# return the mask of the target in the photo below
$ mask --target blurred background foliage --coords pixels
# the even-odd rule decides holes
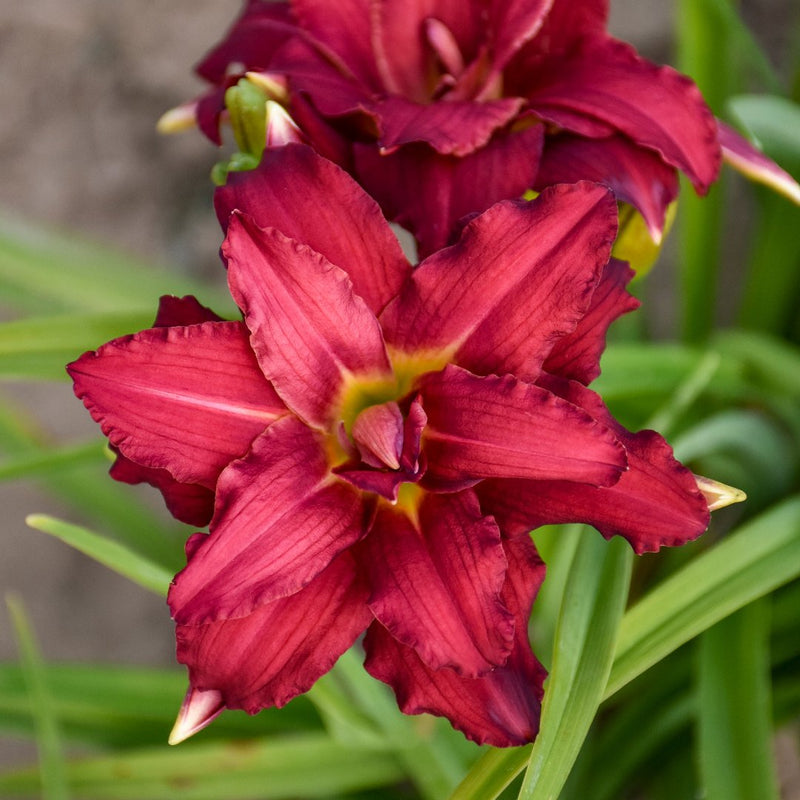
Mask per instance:
[[[36,743],[29,764],[0,771],[0,797],[135,799],[367,798],[629,800],[670,800],[702,796],[714,800],[764,800],[800,797],[789,777],[800,761],[800,283],[800,208],[729,173],[701,200],[684,186],[665,258],[675,262],[679,285],[665,304],[660,264],[633,286],[645,307],[615,327],[596,387],[628,428],[653,427],[666,435],[692,470],[746,490],[749,502],[715,514],[710,531],[691,546],[634,559],[627,547],[576,526],[545,527],[534,534],[549,570],[531,622],[532,642],[551,672],[541,734],[533,747],[502,751],[472,746],[439,719],[402,717],[386,688],[365,676],[357,652],[348,653],[305,697],[254,717],[229,711],[192,741],[170,750],[164,743],[186,687],[183,669],[45,660],[22,601],[9,594],[8,615],[20,656],[0,664],[0,737]],[[47,419],[11,396],[19,381],[66,382],[63,364],[113,337],[150,326],[158,295],[192,293],[224,314],[232,304],[207,272],[159,268],[99,245],[8,219],[0,223],[0,380],[0,481],[37,483],[60,502],[63,520],[40,513],[29,517],[30,526],[60,539],[156,595],[164,595],[171,575],[182,566],[182,543],[190,529],[173,522],[135,491],[107,479],[108,453],[96,434],[67,444],[53,443]],[[731,0],[678,0],[675,65],[695,78],[717,114],[748,134],[796,177],[800,175],[800,11],[786,15],[793,43],[777,70],[774,54],[755,40]],[[776,741],[788,749],[778,768]],[[730,271],[734,255],[742,269]]]

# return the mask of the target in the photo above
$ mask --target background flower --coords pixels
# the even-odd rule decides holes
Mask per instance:
[[[353,0],[344,11],[314,0],[279,3],[250,0],[224,40],[196,68],[215,87],[194,106],[201,130],[219,144],[219,124],[228,91],[245,71],[271,95],[286,102],[305,135],[320,152],[346,166],[383,206],[386,214],[413,232],[424,255],[449,242],[459,219],[501,200],[556,183],[588,179],[602,182],[641,213],[654,240],[661,241],[668,205],[677,198],[679,170],[704,194],[717,176],[722,152],[735,151],[737,165],[747,162],[750,173],[776,182],[800,200],[800,191],[787,175],[757,156],[754,150],[727,127],[723,136],[695,84],[669,67],[657,67],[605,32],[608,10],[605,0],[500,2],[463,4]]]

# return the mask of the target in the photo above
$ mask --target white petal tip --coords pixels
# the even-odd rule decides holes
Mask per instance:
[[[746,500],[747,496],[745,492],[739,489],[713,480],[699,475],[694,475],[696,482],[699,489],[704,496],[707,502],[709,511],[714,511]]]
[[[221,693],[216,690],[203,691],[190,688],[186,695],[174,726],[168,738],[168,743],[172,746],[184,741],[210,724],[221,712],[225,708]]]
[[[276,102],[268,100],[266,104],[266,142],[267,146],[281,146],[291,143],[303,143],[302,133],[294,121],[284,108]]]
[[[170,134],[182,132],[196,126],[196,103],[187,103],[172,109],[164,113],[156,123],[156,130],[162,134]]]

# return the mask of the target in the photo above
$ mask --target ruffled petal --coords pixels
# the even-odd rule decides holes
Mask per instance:
[[[361,298],[354,293],[352,283],[346,273],[315,251],[272,228],[262,230],[247,216],[236,213],[231,218],[221,252],[227,264],[230,289],[245,318],[254,351],[264,372],[289,407],[311,425],[326,429],[334,423],[337,411],[336,402],[346,382],[353,373],[371,377],[387,375],[390,369],[378,321]]]
[[[380,118],[381,132],[379,143],[385,151],[390,151],[404,144],[423,141],[442,155],[452,155],[462,157],[485,145],[495,132],[507,125],[516,117],[524,102],[523,98],[505,98],[479,103],[468,101],[457,101],[422,104],[412,102],[395,94],[384,99],[375,108]]]
[[[280,148],[266,150],[259,168],[252,172],[230,173],[227,185],[215,191],[215,206],[220,222],[225,229],[233,209],[245,211],[260,228],[271,227],[308,246],[345,271],[351,279],[355,293],[363,299],[376,315],[398,291],[411,269],[394,235],[376,203],[345,172],[303,145],[288,145]]]
[[[489,744],[500,747],[517,746],[532,741],[538,731],[545,671],[531,651],[527,634],[527,625],[533,601],[544,576],[544,567],[528,537],[504,543],[509,567],[501,598],[515,618],[515,644],[505,664],[478,678],[461,677],[454,670],[446,668],[435,670],[425,664],[414,649],[402,644],[377,622],[371,626],[365,639],[367,655],[365,667],[369,673],[394,688],[401,711],[407,714],[429,713],[445,717],[468,738],[480,744]]]
[[[564,133],[547,138],[535,186],[540,191],[547,186],[558,183],[571,183],[582,179],[591,180],[608,186],[618,199],[636,207],[645,219],[652,238],[659,243],[663,233],[667,208],[678,196],[679,185],[676,170],[667,164],[652,150],[644,149],[625,137],[618,135],[596,139],[591,139]]]
[[[433,669],[450,667],[460,675],[475,677],[505,663],[511,650],[514,628],[513,618],[500,598],[507,566],[498,529],[493,519],[482,516],[474,493],[468,491],[450,495],[426,495],[420,505],[418,519],[412,521],[404,512],[381,506],[370,533],[359,550],[359,559],[370,578],[372,588],[369,603],[375,616],[397,640],[414,649],[423,662]]]
[[[209,322],[187,326],[154,328],[115,340],[73,362],[66,368],[75,382],[75,391],[112,444],[135,463],[154,469],[166,469],[178,482],[213,487],[221,470],[234,459],[244,455],[253,439],[287,410],[261,372],[250,347],[245,327],[239,322]]]
[[[376,145],[356,145],[354,150],[356,178],[380,204],[387,216],[409,230],[416,237],[421,258],[446,246],[455,232],[457,222],[466,215],[481,212],[494,203],[512,197],[519,197],[533,185],[537,172],[543,137],[543,125],[534,125],[521,131],[496,134],[486,146],[462,158],[440,155],[424,144],[407,145],[388,155],[382,155]]]
[[[693,183],[698,192],[704,193],[718,175],[721,157],[715,120],[694,82],[669,67],[659,67],[641,58],[629,45],[607,37],[596,37],[585,41],[567,57],[550,59],[541,63],[530,77],[528,96],[531,109],[547,121],[582,135],[595,136],[593,124],[596,120],[612,126],[638,144],[657,151],[666,163],[683,171]],[[589,128],[582,127],[581,119],[587,119]]]
[[[131,461],[119,452],[115,461],[109,472],[110,476],[115,480],[129,484],[147,483],[156,488],[162,493],[167,508],[173,517],[184,523],[197,527],[205,527],[211,520],[214,507],[214,492],[207,488],[196,484],[179,483],[164,469],[154,469],[141,466]]]
[[[585,411],[540,387],[524,383],[511,376],[477,377],[457,367],[448,366],[442,373],[430,374],[419,381],[428,423],[423,434],[423,451],[428,459],[428,469],[422,485],[445,489],[463,488],[489,477],[559,478],[607,486],[615,483],[626,468],[625,451],[608,426],[596,421]]]
[[[573,331],[556,341],[543,366],[546,372],[566,378],[575,379],[586,386],[600,374],[600,358],[605,348],[607,331],[611,323],[620,316],[637,308],[640,302],[627,292],[625,287],[634,275],[633,270],[624,262],[612,258],[605,267],[600,281],[593,294],[590,306]]]
[[[176,576],[169,594],[169,603],[176,622],[191,625],[250,614],[256,606],[298,591],[320,573],[335,557],[365,534],[368,518],[359,491],[329,474],[323,446],[314,433],[291,415],[274,424],[255,441],[247,457],[230,465],[218,479],[216,511],[207,537],[192,549],[192,556],[186,568]]]
[[[227,708],[243,709],[252,715],[265,707],[282,706],[294,697],[307,691],[319,677],[329,671],[341,654],[350,647],[370,622],[371,615],[366,604],[368,589],[357,573],[350,553],[344,553],[336,559],[306,587],[295,594],[255,608],[250,614],[238,619],[229,619],[202,625],[177,625],[177,659],[188,666],[191,686],[200,691],[219,691]]]
[[[593,525],[607,538],[617,534],[626,538],[637,553],[657,551],[660,547],[680,545],[695,538],[707,528],[709,519],[708,505],[691,472],[674,459],[671,448],[659,434],[648,430],[633,434],[616,424],[614,430],[627,451],[628,469],[613,486],[599,488],[567,481],[487,481],[476,488],[484,511],[495,516],[505,535],[520,535],[540,525],[577,522]],[[610,416],[597,395],[577,383],[548,378],[549,387],[598,418],[610,422]]]
[[[478,374],[510,373],[525,380],[535,379],[542,362],[558,338],[573,331],[587,310],[611,249],[617,229],[617,208],[609,190],[586,182],[550,188],[531,203],[508,201],[497,204],[468,224],[457,244],[431,256],[422,263],[381,317],[387,341],[393,348],[405,352],[443,352],[456,363]]]

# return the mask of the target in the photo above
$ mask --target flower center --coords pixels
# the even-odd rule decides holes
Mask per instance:
[[[349,434],[342,423],[337,439],[345,461],[333,467],[333,472],[362,490],[377,493],[395,504],[402,483],[418,483],[425,471],[425,460],[421,450],[422,432],[427,421],[420,399],[417,397],[400,405],[394,400],[366,407],[356,416]]]

